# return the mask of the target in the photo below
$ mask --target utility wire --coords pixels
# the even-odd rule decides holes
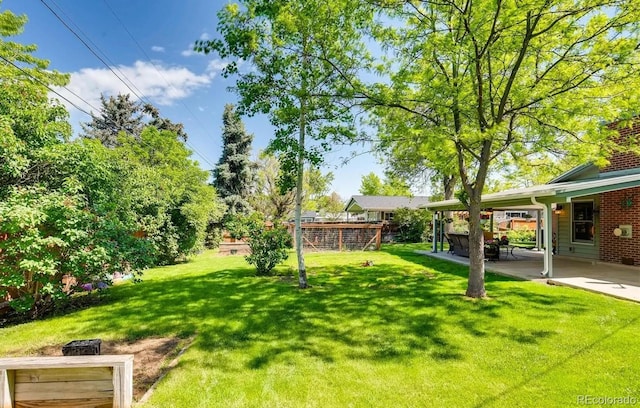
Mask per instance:
[[[119,76],[114,70],[79,34],[54,10],[49,5],[45,0],[40,0],[43,5],[80,41],[96,58],[112,72],[117,79],[121,82],[140,100],[150,103],[149,99],[140,91],[136,92],[131,85],[135,86],[131,80],[127,79],[132,84],[130,85]],[[191,144],[185,141],[185,143],[190,148],[206,163],[213,168],[216,167],[201,153]],[[84,113],[85,113],[92,117],[93,115],[80,108],[58,93],[52,90],[55,93],[60,96],[75,107]],[[78,30],[82,32],[77,25],[73,23],[78,29]],[[57,7],[61,10],[60,6],[56,4]],[[88,41],[95,45],[90,39]],[[86,34],[82,34],[89,38]],[[195,117],[192,112],[190,113]],[[47,86],[48,89],[52,89]]]
[[[55,10],[53,10],[45,0],[40,0],[41,3],[63,24],[84,46],[103,64],[132,92],[139,100],[144,100],[143,96],[141,96],[126,82],[118,75],[115,71],[91,46],[71,27],[67,23]]]
[[[24,74],[31,79],[43,86],[47,88],[47,89],[61,98],[78,110],[92,118],[95,116],[91,113],[87,112],[86,110],[80,107],[63,95],[51,87],[45,82],[41,80],[23,68],[17,65],[13,62],[0,54],[0,59],[4,61],[12,66]],[[115,125],[120,131],[124,131],[126,133],[130,136],[136,138],[134,134],[127,130],[119,127],[117,123],[107,117],[103,117],[113,125]],[[62,86],[64,89],[81,100],[89,106],[98,111],[94,106],[84,99],[66,87]]]
[[[32,74],[1,55],[0,54],[0,58],[20,71],[26,75],[33,80],[46,87],[50,91],[58,96],[70,104],[78,110],[86,114],[91,117],[93,117],[93,115],[77,105],[66,97],[58,92],[54,89],[49,86],[49,85]],[[95,107],[94,107],[87,101],[66,87],[62,87],[66,90],[81,100],[89,106],[97,110]]]
[[[79,33],[82,34],[88,43],[90,43],[102,56],[110,65],[109,66],[117,70],[120,75],[127,80],[130,85],[138,92],[143,96],[144,96],[142,92],[135,84],[132,80],[127,77],[122,71],[108,56],[104,51],[102,51],[98,45],[92,41],[90,37],[82,30],[80,26],[73,21],[73,20],[55,0],[50,0],[64,16],[70,24],[74,26]],[[135,95],[140,99],[139,95],[134,92]],[[148,100],[144,102],[151,103]]]
[[[169,87],[175,91],[177,90],[166,78],[144,49],[117,14],[110,4],[108,0],[103,0],[103,1],[114,17],[119,23],[135,44],[161,78],[162,78]],[[193,117],[206,135],[207,131],[197,115],[195,115],[191,109],[181,100],[180,101],[181,105],[185,108],[192,118]],[[185,141],[185,142],[191,148],[211,166],[214,167],[196,148]]]

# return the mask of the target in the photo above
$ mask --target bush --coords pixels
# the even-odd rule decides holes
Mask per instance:
[[[422,209],[413,210],[406,208],[401,208],[395,212],[393,222],[398,225],[398,234],[395,239],[398,242],[408,242],[413,243],[424,242],[427,236],[430,232],[429,230],[432,218],[431,214],[428,210]]]
[[[227,225],[232,225],[235,233],[246,236],[248,245],[251,251],[250,255],[245,256],[246,261],[250,264],[255,266],[257,275],[262,276],[270,275],[273,268],[288,258],[289,250],[292,246],[292,238],[286,228],[279,225],[275,225],[270,229],[267,228],[264,218],[259,213],[254,213],[250,216],[238,215],[234,216],[232,222]]]
[[[111,214],[98,214],[87,207],[85,197],[78,192],[78,186],[72,186],[63,191],[48,192],[40,188],[17,188],[0,203],[0,253],[0,297],[9,296],[11,308],[19,312],[29,312],[32,318],[38,317],[54,304],[56,300],[64,299],[84,284],[96,284],[109,285],[113,272],[134,273],[149,265],[151,248],[148,241],[133,237],[133,228],[122,223],[118,217]],[[66,286],[62,279],[66,274],[74,284]]]
[[[511,230],[506,233],[508,238],[511,243],[518,242],[522,243],[531,242],[535,242],[535,237],[536,231],[528,229],[519,229],[515,230]]]

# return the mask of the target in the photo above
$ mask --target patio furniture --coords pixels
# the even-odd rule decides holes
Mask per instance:
[[[449,247],[447,253],[452,254],[454,254],[455,250],[455,245],[454,240],[450,237],[449,237],[447,233],[445,233],[445,237],[447,240]]]
[[[469,257],[469,238],[468,234],[452,233],[445,234],[451,246],[453,242],[453,254],[458,256]],[[496,243],[492,242],[490,243],[485,243],[484,248],[484,253],[485,259],[495,261],[499,260],[500,256],[500,252],[499,247]]]
[[[453,254],[458,256],[469,257],[469,238],[467,234],[449,233],[448,237],[453,243],[454,247]]]

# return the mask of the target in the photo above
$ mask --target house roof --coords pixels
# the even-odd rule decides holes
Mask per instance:
[[[589,170],[596,169],[597,172],[597,167],[591,162],[587,162],[589,163],[582,164],[575,167],[558,176],[547,183],[547,184],[551,184],[579,179],[581,175],[587,173]]]
[[[483,195],[481,200],[484,208],[500,209],[517,208],[541,208],[536,202],[545,204],[571,202],[573,199],[606,192],[620,190],[640,186],[640,173],[607,177],[602,177],[595,179],[558,182],[551,184],[538,185],[526,188],[507,190],[501,192]],[[462,210],[466,208],[459,200],[446,200],[427,204],[423,207],[433,210]]]
[[[411,209],[424,208],[429,202],[428,197],[424,196],[406,197],[408,196],[379,196],[355,195],[350,198],[345,208],[345,211],[350,212],[377,211],[394,211],[400,208],[407,208]]]

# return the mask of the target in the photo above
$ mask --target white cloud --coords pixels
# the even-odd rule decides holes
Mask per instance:
[[[208,63],[206,70],[206,72],[214,74],[221,72],[223,69],[227,67],[228,63],[220,60],[218,59],[214,59]]]
[[[194,55],[206,55],[202,53],[198,53],[193,50],[195,43],[192,43],[188,45],[186,49],[181,52],[181,55],[185,57],[190,57]],[[203,41],[211,39],[210,35],[206,32],[204,32],[200,35],[199,40],[203,40]]]
[[[166,66],[157,62],[153,64],[137,60],[132,66],[119,66],[114,70],[127,84],[130,80],[135,86],[130,85],[135,92],[158,105],[170,105],[177,101],[188,97],[198,89],[209,86],[214,76],[210,72],[200,75],[192,72],[186,68],[177,66]],[[107,96],[123,93],[129,93],[136,100],[135,94],[107,68],[85,68],[71,74],[71,82],[65,87],[92,105],[90,107],[82,101],[63,88],[57,90],[77,105],[88,111],[100,109],[100,96],[103,92]],[[68,106],[69,110],[73,110],[73,106]]]
[[[187,57],[192,57],[190,56],[201,54],[199,55],[203,55],[205,54],[196,53],[193,49],[194,44],[190,44],[187,49],[183,50],[181,53],[182,56]]]
[[[165,48],[161,46],[152,46],[151,49],[152,51],[157,52],[165,52]]]

